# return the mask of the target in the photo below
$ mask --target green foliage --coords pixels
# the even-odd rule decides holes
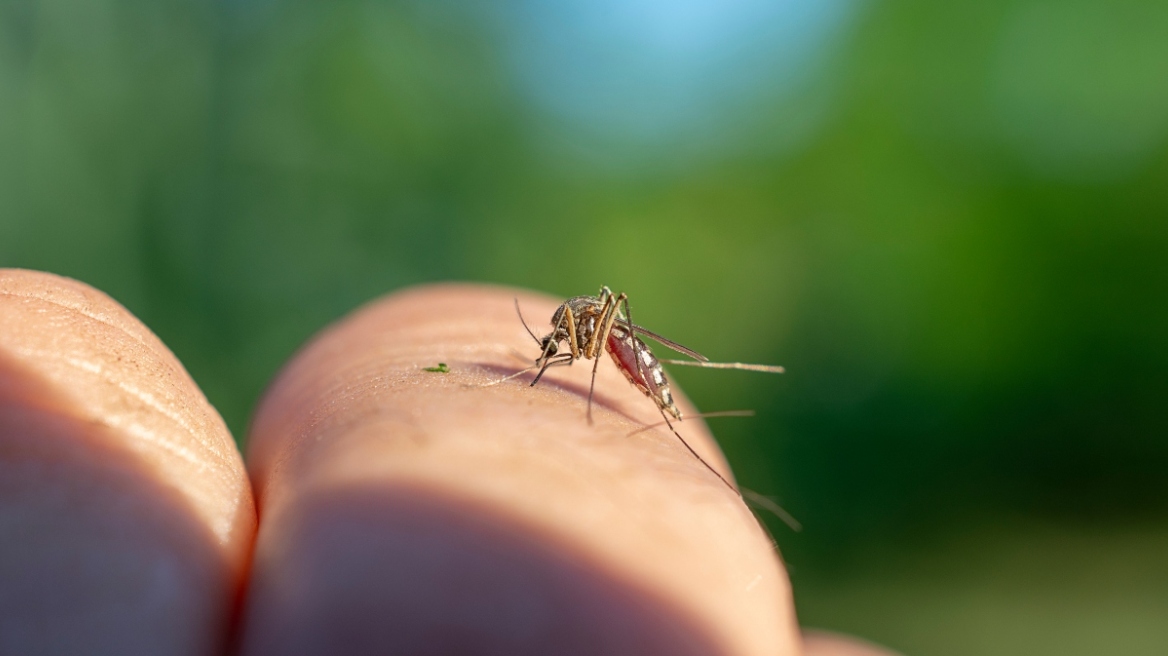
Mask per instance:
[[[564,296],[594,292],[601,283],[628,292],[639,323],[717,359],[786,364],[785,377],[683,370],[673,374],[703,409],[756,408],[756,419],[713,420],[744,485],[777,498],[807,527],[798,537],[773,527],[809,600],[804,616],[817,624],[849,628],[845,594],[829,573],[851,562],[854,571],[879,572],[878,545],[894,544],[899,553],[967,554],[942,537],[1006,517],[1057,523],[1072,532],[1118,522],[1162,522],[1168,501],[1168,161],[1168,10],[1156,2],[1024,1],[862,4],[795,87],[756,95],[713,149],[683,138],[649,148],[591,134],[541,111],[520,91],[491,17],[453,6],[366,1],[205,3],[192,0],[15,0],[0,5],[0,265],[43,269],[89,281],[127,305],[171,346],[241,438],[252,406],[282,361],[319,328],[374,296],[425,280],[472,279],[522,285]],[[907,578],[868,596],[887,630],[871,636],[925,652],[952,653],[943,636],[924,640],[911,604],[928,603]],[[1057,540],[1032,541],[1020,530],[997,537],[1057,550]],[[1126,538],[1084,546],[1101,554]],[[984,653],[1041,653],[998,645]],[[1146,643],[1166,649],[1162,631]]]

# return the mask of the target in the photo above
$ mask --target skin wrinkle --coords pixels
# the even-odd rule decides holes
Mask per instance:
[[[97,653],[203,655],[218,653],[225,640],[231,608],[224,603],[238,584],[241,565],[237,554],[225,549],[200,516],[191,498],[157,477],[152,468],[118,438],[116,429],[60,412],[64,399],[57,386],[0,352],[0,535],[0,615],[0,654]],[[29,404],[21,393],[11,394],[13,385],[31,389],[46,404]]]
[[[96,376],[104,382],[121,390],[144,405],[159,416],[169,419],[191,439],[186,440],[170,431],[157,429],[137,419],[143,413],[131,412],[105,415],[103,423],[123,430],[138,439],[130,442],[130,447],[140,451],[150,451],[145,446],[152,445],[186,462],[196,472],[210,472],[220,485],[231,486],[235,477],[224,453],[207,439],[207,435],[148,393],[122,380],[99,363],[72,357],[62,357],[53,351],[17,347],[9,349],[13,354],[41,361],[42,365],[55,360]],[[233,517],[244,495],[237,492],[227,514],[211,518],[214,532],[221,542],[228,542],[234,523]],[[197,453],[183,444],[192,441],[199,444],[213,457],[209,460],[206,453]],[[67,374],[56,373],[54,377],[61,385],[76,378]],[[95,417],[103,414],[102,407],[87,404],[87,411]],[[215,497],[196,488],[187,491],[205,500]]]
[[[10,350],[16,354],[50,361],[54,358],[88,373],[95,374],[104,381],[119,388],[155,412],[170,419],[188,434],[188,436],[206,446],[218,459],[223,457],[222,452],[213,445],[204,441],[201,433],[178,413],[170,409],[167,404],[159,401],[151,394],[119,379],[98,363],[70,357],[58,357],[57,353],[51,351],[17,347]],[[131,422],[124,425],[134,425],[154,440],[197,467],[206,468],[207,464],[190,450],[174,444],[169,444],[160,440],[156,432]],[[62,380],[70,376],[60,376]]]
[[[99,363],[84,359],[60,355],[57,351],[18,346],[12,351],[34,357],[43,358],[47,361],[57,360],[74,366],[87,372],[99,375],[105,381],[120,388],[129,394],[136,397],[153,410],[169,418],[190,434],[190,436],[204,444],[218,456],[223,457],[223,450],[205,439],[201,431],[178,412],[171,409],[167,402],[174,403],[173,395],[163,403],[152,394],[136,386],[130,385]]]
[[[5,329],[1,350],[48,376],[67,396],[58,409],[115,428],[129,438],[125,443],[165,471],[164,479],[190,497],[223,545],[239,541],[239,531],[252,532],[254,521],[249,484],[241,475],[242,461],[224,424],[174,356],[139,321],[104,294],[69,279],[32,271],[0,269],[0,328]]]
[[[127,336],[137,341],[146,348],[153,350],[141,333],[129,330],[123,325],[116,323],[110,319],[108,315],[95,313],[88,311],[81,305],[68,303],[41,295],[15,292],[8,290],[0,289],[0,296],[5,296],[30,300],[34,300],[54,305],[75,312],[95,321],[124,332]]]

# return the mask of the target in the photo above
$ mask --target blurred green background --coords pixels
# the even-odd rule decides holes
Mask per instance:
[[[239,437],[255,400],[285,358],[322,326],[374,296],[414,283],[462,278],[526,286],[566,297],[607,285],[629,292],[639,322],[717,359],[785,364],[786,376],[679,369],[674,375],[702,409],[756,408],[757,418],[711,420],[744,486],[776,498],[806,525],[798,535],[774,521],[805,625],[853,632],[911,654],[1168,654],[1168,3],[1059,1],[661,0],[534,2],[207,0],[0,1],[0,265],[36,268],[76,277],[110,293],[150,325],[180,357]]]

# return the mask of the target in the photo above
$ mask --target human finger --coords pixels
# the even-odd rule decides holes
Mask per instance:
[[[249,438],[248,463],[262,519],[245,619],[244,654],[396,653],[561,654],[794,654],[800,649],[787,579],[772,545],[740,498],[663,427],[630,434],[661,419],[653,403],[625,381],[609,361],[600,363],[592,425],[584,418],[592,361],[552,369],[534,389],[529,377],[482,387],[525,366],[513,353],[537,350],[512,309],[516,295],[527,317],[549,317],[556,302],[526,292],[477,286],[430,286],[399,293],[365,307],[317,336],[282,372],[261,403]],[[689,419],[678,428],[704,459],[730,476],[702,422]]]
[[[141,322],[103,293],[76,281],[33,271],[0,269],[0,653],[25,655],[73,653],[214,655],[224,650],[255,530],[254,505],[240,456],[224,424],[174,356]]]
[[[856,638],[831,632],[815,630],[804,631],[804,656],[898,656],[895,652],[886,649]]]

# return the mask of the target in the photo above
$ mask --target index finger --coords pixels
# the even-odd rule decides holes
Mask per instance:
[[[0,269],[0,654],[218,654],[226,647],[254,536],[256,518],[242,459],[225,425],[176,358],[150,330],[110,297],[80,282],[36,271]]]
[[[481,386],[526,366],[512,353],[536,350],[513,312],[515,295],[533,325],[550,315],[557,302],[545,297],[488,287],[432,286],[390,296],[351,315],[311,342],[280,375],[257,412],[247,456],[262,518],[243,642],[246,653],[445,653],[470,648],[476,653],[695,653],[764,654],[796,653],[797,633],[786,576],[772,546],[741,499],[666,430],[633,431],[661,421],[655,406],[605,361],[598,371],[593,425],[584,418],[591,363],[552,369],[534,389],[526,377],[486,388]],[[708,462],[722,463],[703,423],[691,420],[678,425],[682,434]],[[444,361],[450,373],[424,371]]]

